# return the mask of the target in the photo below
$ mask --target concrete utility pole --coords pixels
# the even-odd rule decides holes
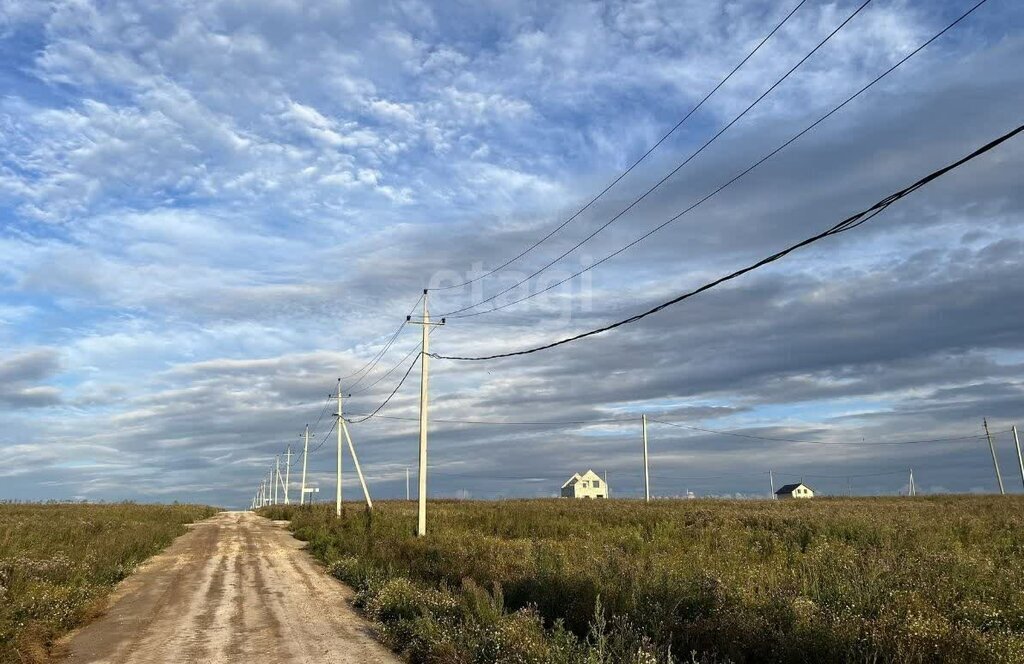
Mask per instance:
[[[300,506],[305,504],[307,468],[308,456],[309,428],[308,424],[305,426],[304,437],[304,443],[303,460],[301,486],[300,502]]]
[[[409,470],[408,465],[405,470],[406,488],[406,500],[409,501],[410,499],[410,481]]]
[[[284,504],[290,504],[289,495],[290,472],[291,462],[291,445],[287,445],[284,485]]]
[[[341,446],[341,438],[343,434],[342,430],[341,397],[341,377],[338,380],[338,472],[338,490],[334,500],[334,515],[341,519],[341,458],[344,450]]]
[[[413,321],[411,316],[407,316],[407,322],[419,323],[422,327],[421,355],[420,359],[421,371],[419,428],[418,502],[418,513],[417,536],[421,537],[426,535],[427,463],[428,406],[429,402],[429,339],[431,323],[429,315],[428,300],[428,289],[423,289],[423,301],[422,317],[421,321]],[[441,326],[446,322],[442,317]]]
[[[429,328],[428,291],[424,289],[423,296],[421,364],[421,378],[419,419],[418,516],[417,536],[421,537],[426,535],[426,513],[427,467],[428,423],[429,369]]]
[[[985,432],[989,445],[993,461],[996,476],[1000,492],[1001,495],[1005,495],[1005,491],[1000,471],[992,437],[987,426],[987,419],[983,417],[983,424]]]
[[[275,467],[273,481],[273,504],[278,505],[278,489],[280,482],[280,460],[279,455],[275,455]]]
[[[1016,426],[1014,424],[1011,429],[1013,435],[1018,457],[1021,473],[1022,478],[1022,482],[1024,482],[1024,457],[1022,457],[1021,448],[1017,432]]]
[[[648,451],[647,422],[646,414],[642,414],[643,451],[644,475],[645,501],[650,503],[650,489],[649,474]]]
[[[771,495],[771,499],[774,500],[777,498],[775,491],[774,484],[773,476],[773,472],[770,468],[769,473]]]
[[[914,477],[912,467],[909,471],[909,496],[913,498],[916,494],[916,489],[914,481]]]
[[[364,477],[362,473],[358,458],[351,437],[347,428],[346,422],[342,418],[340,425],[343,431],[348,444],[349,451],[350,451],[360,484],[364,494],[364,498],[368,509],[372,510],[373,506]]]

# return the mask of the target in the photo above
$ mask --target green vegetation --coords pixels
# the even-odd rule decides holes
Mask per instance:
[[[415,662],[1024,662],[1024,497],[932,497],[892,499],[817,499],[809,501],[661,501],[649,504],[620,501],[431,502],[429,537],[414,538],[415,504],[406,502],[378,503],[372,517],[350,505],[341,522],[334,519],[333,506],[265,508],[264,515],[291,519],[291,527],[333,574],[357,588],[357,603],[378,624],[387,643]]]
[[[129,575],[140,562],[158,552],[186,530],[185,524],[213,515],[217,510],[205,506],[115,504],[105,505],[0,503],[0,662],[44,662],[56,638],[86,620],[96,610],[97,600],[105,596],[117,582]]]

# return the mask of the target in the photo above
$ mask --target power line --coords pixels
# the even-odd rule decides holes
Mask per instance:
[[[819,444],[828,446],[847,445],[884,445],[917,444],[947,442],[982,439],[984,435],[970,435],[927,439],[892,441],[877,441],[873,442],[861,441],[841,441],[803,440],[788,438],[763,436],[743,433],[734,431],[713,429],[649,418],[649,421],[680,428],[715,434],[758,440],[776,442],[786,442],[808,444]]]
[[[528,349],[484,356],[450,356],[431,354],[434,358],[467,361],[478,361],[525,355],[567,344],[635,322],[692,297],[783,258],[794,251],[829,237],[855,228],[886,209],[891,205],[951,171],[995,148],[1024,130],[1024,124],[984,145],[959,160],[931,173],[912,184],[886,197],[860,212],[850,216],[826,230],[790,246],[755,263],[691,290],[641,313],[608,325],[557,341]]]
[[[459,424],[488,425],[540,426],[544,425],[553,426],[562,426],[585,425],[602,423],[625,422],[637,422],[635,417],[628,418],[611,418],[588,420],[541,421],[505,421],[483,420],[467,420],[439,419],[431,418],[431,422],[436,423]],[[378,415],[379,418],[406,421],[419,421],[418,417],[410,417]]]
[[[358,419],[346,419],[347,422],[355,424],[364,422],[374,417],[390,402],[409,376],[412,370],[423,356],[420,352],[409,366],[402,378],[388,397],[373,411],[369,414]]]
[[[431,289],[437,291],[464,287],[497,273],[531,252],[581,215],[631,172],[670,137],[728,81],[737,73],[786,22],[805,4],[806,0],[801,0],[737,65],[680,120],[666,133],[634,162],[601,191],[571,216],[540,239],[520,253],[490,271],[458,284]]]
[[[327,440],[337,427],[337,419],[335,418],[332,425],[331,429],[326,433],[320,441],[313,449],[309,451],[309,455],[317,451],[324,445]]]
[[[331,402],[331,397],[329,394],[326,400],[325,399],[324,405],[318,416],[315,421],[312,428],[315,430],[317,427],[323,416],[326,412]]]
[[[340,378],[344,381],[360,374],[364,374],[351,386],[354,387],[372,370],[395,341],[407,323],[407,319],[423,299],[424,295],[422,293],[417,299],[410,309],[409,314],[407,314],[382,350],[375,354],[373,358],[365,364],[357,371]]]
[[[362,393],[371,389],[405,363],[412,354],[421,350],[422,348],[422,341],[415,346],[393,366],[372,383],[353,393]],[[428,336],[433,334],[437,327],[431,327],[428,331]]]
[[[370,374],[383,357],[396,341],[401,333],[406,328],[406,323],[404,320],[395,332],[386,343],[378,352],[364,373],[348,388],[350,391],[356,389]]]
[[[980,434],[924,439],[889,441],[842,441],[802,440],[793,438],[773,437],[742,433],[737,431],[715,429],[651,418],[647,420],[651,422],[696,431],[756,440],[808,444],[818,444],[828,446],[851,445],[891,445],[936,443],[983,439],[986,435]],[[637,417],[602,418],[585,420],[537,421],[514,421],[467,419],[430,419],[433,423],[502,426],[581,426],[612,423],[636,423]],[[417,417],[386,415],[376,415],[380,419],[414,422],[418,421]]]
[[[478,302],[444,314],[445,317],[456,317],[455,315],[494,300],[536,277],[567,256],[607,228],[645,199],[677,173],[681,169],[698,156],[751,110],[801,66],[816,52],[843,28],[872,1],[865,0],[859,7],[780,78],[740,113],[702,145],[657,182],[602,225],[572,247],[531,274],[493,295]]]
[[[901,468],[896,470],[867,473],[840,475],[825,475],[814,473],[790,473],[774,471],[776,475],[792,477],[809,477],[821,479],[851,479],[886,476],[899,474],[900,475],[905,474],[910,468]]]
[[[955,20],[849,97],[792,137],[732,178],[679,213],[620,248],[582,269],[542,289],[484,311],[461,313],[467,309],[477,306],[483,301],[452,313],[446,314],[446,317],[458,319],[488,314],[510,307],[550,291],[593,269],[633,247],[695,209],[738,181],[809,132],[886,77],[963,20],[988,0],[981,0]]]

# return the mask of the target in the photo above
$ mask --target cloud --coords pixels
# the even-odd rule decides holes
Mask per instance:
[[[61,402],[60,391],[54,387],[35,384],[49,379],[61,370],[61,356],[56,350],[48,348],[38,348],[24,351],[0,361],[0,405],[12,408],[33,408],[56,405]]]
[[[465,288],[431,291],[430,312],[437,318],[527,279],[497,304],[537,291],[612,253],[700,199],[805,126],[943,26],[963,8],[910,2],[868,7],[766,101],[631,211],[572,250],[723,126],[856,8],[853,3],[809,3],[683,127],[605,196],[528,254],[515,256],[573,215],[671,127],[789,11],[773,3],[588,3],[449,6],[442,3],[242,3],[232,0],[176,4],[6,1],[0,12],[0,48],[10,56],[0,114],[0,447],[34,459],[4,479],[5,496],[177,499],[244,505],[256,480],[309,423],[314,429],[311,481],[332,484],[329,393],[344,375],[346,413],[368,413],[387,398],[415,356],[420,330],[407,325],[375,364],[423,288],[474,280]],[[841,475],[868,475],[854,489],[895,492],[911,464],[921,486],[967,490],[991,484],[988,460],[973,440],[921,445],[848,445],[978,433],[981,416],[989,416],[1000,454],[1010,453],[1006,429],[1020,418],[1024,349],[1017,303],[1024,248],[1019,177],[1024,151],[1016,141],[923,189],[863,227],[634,325],[562,349],[491,364],[432,363],[431,495],[547,496],[575,469],[607,470],[616,496],[639,495],[638,415],[804,443],[756,440],[652,423],[650,434],[656,493],[766,494],[768,468],[781,479],[805,473],[825,493],[847,490]],[[722,193],[580,278],[502,311],[448,322],[430,337],[433,351],[469,354],[520,349],[621,319],[807,236],[1019,123],[1022,94],[1020,16],[989,3],[878,86]],[[382,415],[351,429],[376,496],[404,496],[405,467],[416,467],[418,399],[415,369]],[[473,423],[595,421],[612,422],[549,425]],[[499,274],[475,279],[514,258]]]

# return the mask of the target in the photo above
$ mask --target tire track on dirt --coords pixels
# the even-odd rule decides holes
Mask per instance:
[[[373,638],[371,628],[350,606],[352,591],[328,575],[282,526],[247,512],[225,512],[199,524],[119,586],[105,614],[92,624],[67,637],[59,648],[68,662],[114,664],[170,664],[198,662],[205,664],[250,664],[254,659],[285,664],[295,662],[384,663],[397,664],[401,661]]]

